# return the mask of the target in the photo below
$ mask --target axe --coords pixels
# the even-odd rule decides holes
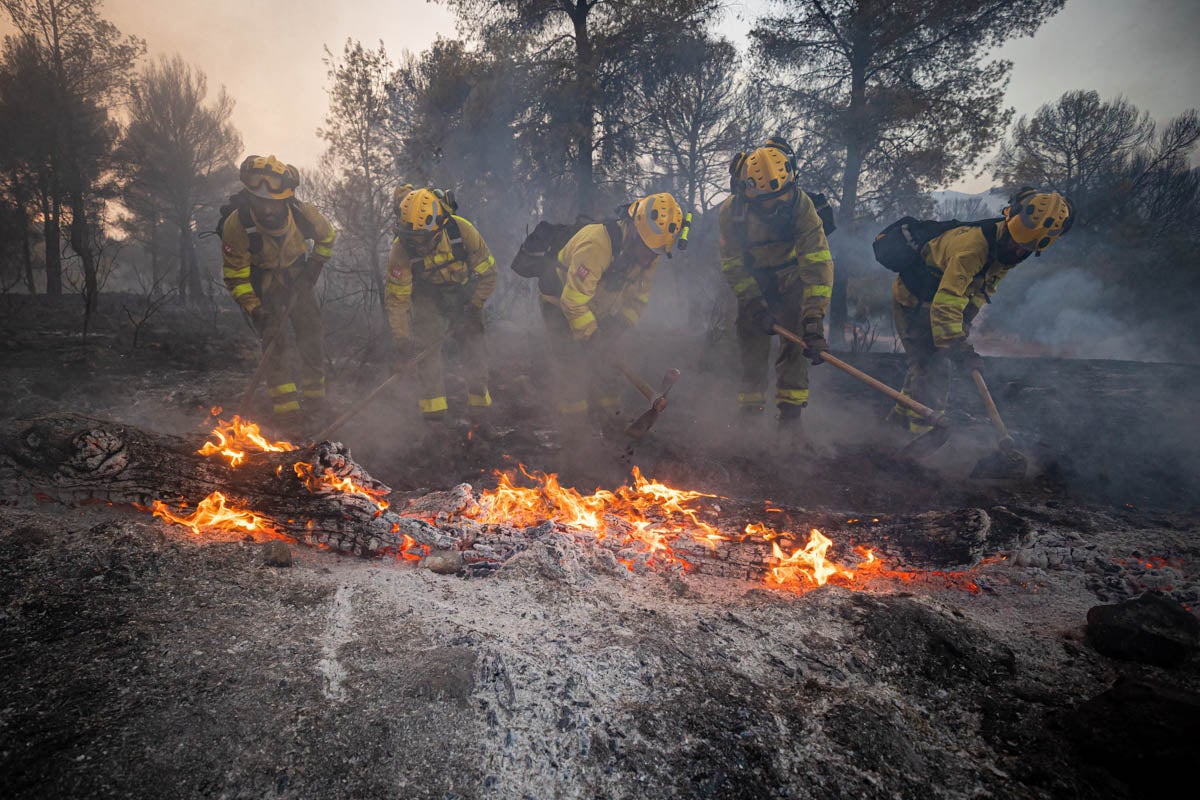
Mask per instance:
[[[635,440],[640,440],[654,424],[667,403],[667,395],[680,376],[680,370],[671,368],[665,373],[661,386],[661,390],[657,392],[645,381],[621,361],[617,361],[613,364],[638,390],[651,404],[650,408],[630,424],[625,431],[626,435]]]

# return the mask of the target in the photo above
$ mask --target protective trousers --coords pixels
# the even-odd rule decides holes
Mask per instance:
[[[433,348],[429,355],[421,359],[417,366],[420,410],[427,420],[443,420],[448,409],[443,370],[442,345],[447,339],[455,342],[459,348],[467,382],[469,413],[474,416],[482,416],[492,403],[488,387],[489,364],[484,331],[483,309],[470,304],[471,291],[466,285],[450,284],[446,285],[422,284],[417,287],[412,300],[412,332],[414,347],[420,352]]]
[[[324,335],[321,311],[312,283],[303,276],[303,263],[284,269],[262,270],[260,298],[271,319],[271,328],[264,332],[262,342],[265,353],[275,336],[279,343],[270,351],[265,368],[265,376],[275,415],[281,417],[298,414],[301,409],[301,398],[310,406],[322,406],[325,398],[324,353]],[[291,348],[287,332],[289,320],[300,364],[300,382],[298,387],[288,363]]]
[[[755,311],[761,308],[759,297],[739,300],[735,326],[741,358],[742,374],[738,397],[739,408],[747,409],[765,407],[768,375],[768,366],[772,337],[763,331],[754,317]],[[791,405],[805,407],[809,399],[808,359],[803,356],[803,348],[782,339],[776,364],[776,384],[775,401],[777,406]],[[801,314],[803,298],[803,282],[793,279],[786,288],[779,292],[774,314],[780,325],[794,332],[801,333],[803,326]]]
[[[921,303],[914,307],[909,307],[893,302],[894,323],[907,357],[908,367],[902,389],[902,393],[936,410],[945,412],[950,388],[950,364],[944,350],[940,350],[934,345],[929,303]],[[931,427],[924,418],[900,404],[895,404],[889,415],[889,420],[917,434],[928,432]]]
[[[596,363],[594,354],[588,352],[588,344],[574,339],[565,316],[559,306],[551,303],[542,303],[541,308],[547,336],[556,391],[557,413],[565,426],[581,426],[588,416],[604,419],[618,414],[620,385],[617,371],[612,365]]]

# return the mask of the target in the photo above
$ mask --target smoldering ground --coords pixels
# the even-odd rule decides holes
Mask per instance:
[[[1200,388],[1195,367],[1037,359],[988,360],[1018,441],[1038,458],[1037,477],[1014,487],[969,482],[965,464],[993,445],[978,409],[961,381],[955,382],[956,434],[934,461],[921,465],[898,458],[879,423],[889,404],[828,367],[814,368],[808,423],[815,452],[780,452],[769,418],[750,436],[733,426],[735,344],[650,323],[631,342],[629,360],[651,381],[669,366],[684,373],[656,427],[635,449],[596,440],[576,486],[613,485],[634,465],[673,484],[720,494],[716,505],[754,515],[772,504],[798,530],[820,518],[841,547],[851,516],[970,511],[1000,537],[980,543],[997,560],[972,572],[978,593],[934,581],[868,594],[832,586],[800,597],[705,573],[675,578],[596,570],[560,543],[537,542],[491,579],[471,579],[296,547],[291,570],[265,566],[258,545],[198,540],[134,510],[98,505],[71,507],[8,496],[0,513],[5,680],[0,775],[7,796],[158,796],[167,783],[178,796],[404,797],[963,797],[983,792],[1012,797],[1130,797],[1174,778],[1190,761],[1149,722],[1187,709],[1200,685],[1195,660],[1171,669],[1117,661],[1098,654],[1083,638],[1086,610],[1154,587],[1187,598],[1200,562],[1193,519],[1195,450],[1175,428],[1175,394]],[[203,433],[211,405],[235,403],[258,353],[239,315],[164,310],[135,349],[115,295],[83,343],[67,309],[45,301],[11,303],[3,319],[2,405],[13,417],[71,409],[171,433]],[[339,434],[372,473],[395,487],[394,502],[465,480],[487,487],[492,469],[520,463],[549,470],[559,463],[538,324],[494,324],[494,393],[500,438],[481,449],[463,439],[450,453],[427,453],[410,386],[369,407]],[[330,342],[332,398],[343,409],[384,377],[384,366],[362,359],[364,341],[347,336]],[[894,385],[904,367],[899,356],[869,354],[850,358]],[[466,394],[449,358],[452,407]],[[624,409],[638,414],[645,401],[628,389]],[[1160,439],[1141,439],[1137,425],[1161,428]],[[1152,402],[1154,421],[1134,412]]]

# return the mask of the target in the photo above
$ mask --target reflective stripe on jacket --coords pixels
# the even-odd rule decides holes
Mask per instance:
[[[830,301],[833,281],[834,266],[822,223],[810,198],[798,189],[798,196],[794,205],[789,235],[779,238],[752,210],[747,210],[747,219],[743,222],[734,219],[733,198],[727,198],[718,209],[720,244],[721,271],[740,301],[761,296],[762,291],[750,267],[767,271],[774,277],[782,292],[797,279],[803,283],[802,319],[820,321],[824,319]],[[744,255],[748,251],[754,264],[744,264]],[[739,227],[746,226],[744,243]]]
[[[304,233],[293,217],[293,213],[302,213],[314,233],[313,249],[308,261],[314,264],[322,264],[330,258],[337,233],[327,219],[311,204],[297,201],[289,206],[288,219],[280,234],[276,235],[259,226],[256,231],[261,235],[262,249],[256,253],[251,252],[249,235],[240,222],[238,212],[228,216],[222,229],[223,278],[227,289],[236,301],[248,312],[261,305],[251,282],[251,268],[270,269],[289,268],[305,257],[308,249]]]
[[[397,340],[407,340],[410,336],[409,314],[415,282],[419,287],[416,291],[427,291],[426,287],[452,287],[470,284],[472,288],[470,303],[481,309],[496,287],[497,278],[494,258],[480,233],[470,222],[461,217],[455,216],[466,254],[465,261],[455,258],[447,228],[438,233],[432,252],[422,256],[412,252],[400,237],[395,237],[389,254],[385,304],[393,334]],[[414,267],[419,271],[414,276]]]
[[[946,347],[956,340],[965,338],[963,315],[969,303],[980,308],[994,292],[998,284],[1010,268],[993,259],[989,262],[989,250],[986,237],[978,226],[963,226],[949,230],[929,242],[922,251],[926,264],[942,274],[937,291],[930,306],[930,319],[934,342],[937,347]],[[909,308],[918,307],[919,301],[898,278],[893,281],[893,298],[896,303]],[[997,236],[1001,236],[1000,228],[1004,223],[997,223]]]
[[[636,325],[649,300],[658,258],[647,267],[631,266],[618,282],[602,280],[607,272],[615,268],[610,237],[604,224],[585,225],[558,252],[558,273],[564,287],[558,297],[543,296],[544,301],[559,305],[574,338],[580,340],[589,338],[596,331],[598,319],[620,314],[632,325]],[[618,257],[616,268],[625,268]]]

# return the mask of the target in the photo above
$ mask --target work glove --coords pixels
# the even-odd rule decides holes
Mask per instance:
[[[756,308],[751,310],[751,317],[754,327],[766,335],[775,335],[774,327],[778,322],[777,318],[768,305],[765,300],[760,298]]]
[[[326,262],[322,260],[318,259],[309,258],[302,269],[300,278],[306,286],[315,288],[322,270]]]
[[[963,313],[963,326],[964,334],[969,335],[975,318],[976,318],[982,306],[975,305],[973,302],[967,305]]]
[[[273,316],[263,305],[258,305],[249,312],[250,320],[261,339],[268,335],[273,329],[274,325]]]
[[[824,336],[823,324],[822,320],[812,320],[804,323],[802,334],[802,338],[805,344],[803,351],[804,356],[808,358],[813,365],[819,365],[825,362],[821,354],[829,351],[828,344]]]
[[[962,370],[968,373],[975,370],[983,370],[983,359],[965,339],[960,339],[948,347],[950,359]]]

